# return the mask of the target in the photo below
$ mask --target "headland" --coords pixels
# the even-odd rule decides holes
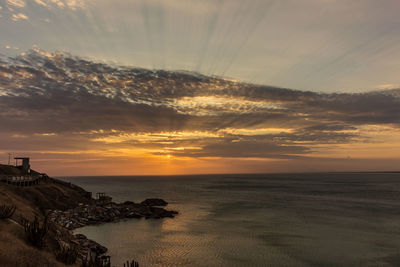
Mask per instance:
[[[161,199],[147,199],[139,203],[128,201],[121,203],[114,203],[111,197],[102,192],[97,192],[93,198],[93,192],[88,192],[77,185],[53,178],[23,166],[0,165],[0,266],[96,266],[111,266],[112,259],[106,255],[108,249],[83,235],[74,235],[72,230],[85,226],[112,222],[128,219],[153,219],[172,218],[179,212],[163,209],[168,203]],[[133,259],[127,259],[133,266],[137,266]],[[33,239],[38,239],[41,244],[37,245]],[[41,239],[41,232],[45,236]]]

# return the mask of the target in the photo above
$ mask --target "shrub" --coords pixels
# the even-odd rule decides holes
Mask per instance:
[[[61,262],[67,265],[70,265],[75,264],[78,255],[78,251],[76,248],[76,247],[65,245],[60,245],[60,247],[58,251],[56,253],[56,259]]]
[[[91,253],[90,254],[86,259],[82,260],[82,267],[110,267],[111,265],[109,256],[104,256],[98,257],[94,256],[93,257]]]
[[[19,223],[25,228],[26,226],[29,222],[29,220],[28,220],[24,217],[21,215],[19,215],[18,220],[19,218]]]
[[[37,216],[36,215],[34,221],[30,221],[26,220],[24,224],[25,233],[28,241],[32,245],[38,248],[42,248],[44,245],[45,238],[47,234],[48,230],[48,220],[47,216],[42,224],[41,224]]]
[[[0,208],[0,219],[6,219],[11,217],[14,213],[16,209],[16,206],[14,205],[1,205]]]
[[[139,263],[133,260],[131,262],[127,261],[128,262],[124,263],[124,267],[139,267]]]

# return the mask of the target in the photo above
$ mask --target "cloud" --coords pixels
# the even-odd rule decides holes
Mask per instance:
[[[0,118],[2,141],[10,138],[14,141],[0,142],[1,147],[19,146],[37,150],[41,149],[70,151],[100,148],[105,150],[138,150],[148,154],[197,158],[212,157],[298,159],[313,153],[322,146],[332,146],[357,142],[371,142],[371,132],[366,130],[369,125],[382,126],[392,129],[400,129],[400,90],[396,89],[354,94],[327,94],[256,85],[200,75],[195,73],[143,69],[108,65],[62,53],[50,53],[36,49],[13,58],[0,58]],[[28,136],[23,139],[11,136]]]
[[[18,14],[13,14],[12,16],[12,20],[16,21],[23,20],[27,20],[29,19],[28,16],[24,15],[26,14],[20,13],[16,13]]]
[[[48,5],[45,1],[41,0],[35,0],[35,2],[39,5],[41,5],[47,7]]]
[[[88,1],[67,0],[35,0],[36,4],[40,5],[44,7],[51,8],[59,8],[63,9],[64,8],[68,8],[72,10],[80,9],[85,8]]]
[[[8,45],[3,46],[7,49],[19,50],[19,48],[17,47],[15,47]]]
[[[26,2],[23,0],[7,0],[7,4],[12,6],[14,7],[21,8],[26,6]]]
[[[398,89],[400,88],[400,84],[380,84],[382,85],[378,85],[377,88],[383,90]]]

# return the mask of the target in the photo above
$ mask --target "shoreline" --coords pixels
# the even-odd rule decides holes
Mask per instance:
[[[76,207],[65,211],[57,210],[52,210],[48,211],[47,215],[50,221],[63,228],[71,232],[74,238],[71,243],[80,247],[79,255],[81,259],[88,257],[102,258],[107,257],[111,257],[106,255],[108,248],[94,240],[88,238],[82,234],[74,234],[74,230],[87,226],[99,225],[113,222],[113,223],[126,219],[139,219],[143,218],[148,219],[174,218],[179,212],[172,210],[167,210],[161,207],[169,204],[162,199],[147,199],[138,204],[131,201],[126,201],[122,203],[116,203],[111,201],[111,197],[106,196],[105,199],[94,199],[94,204],[80,204]]]
[[[107,256],[107,248],[81,234],[74,234],[72,230],[86,226],[103,224],[128,219],[151,219],[174,218],[179,212],[163,208],[169,204],[165,201],[157,198],[147,199],[139,203],[128,201],[121,203],[114,203],[111,197],[99,192],[96,199],[92,197],[92,193],[73,183],[49,177],[45,175],[46,179],[39,179],[37,184],[11,184],[4,182],[0,182],[0,205],[4,207],[13,207],[14,210],[10,216],[5,218],[0,218],[0,247],[5,247],[4,251],[0,249],[0,266],[24,266],[28,263],[33,266],[81,266],[93,262],[99,263],[103,266],[111,266],[110,256]],[[29,241],[26,225],[33,225],[37,219],[37,227],[44,227],[46,236],[43,240],[43,246],[37,247]],[[19,175],[23,172],[14,166],[0,164],[0,178],[9,175]],[[133,259],[121,259],[125,261]],[[9,244],[14,244],[10,248]]]
[[[57,210],[52,210],[48,211],[49,219],[55,223],[69,230],[74,230],[74,229],[90,225],[94,225],[112,222],[123,219],[131,219],[133,218],[138,219],[142,218],[149,219],[174,218],[178,213],[177,211],[160,208],[163,206],[168,206],[167,202],[161,199],[147,199],[138,204],[131,201],[126,201],[122,203],[117,203],[98,199],[92,204],[85,204],[81,203],[76,207],[65,211]]]

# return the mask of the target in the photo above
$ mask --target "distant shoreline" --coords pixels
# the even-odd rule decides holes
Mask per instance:
[[[79,178],[103,177],[143,177],[147,178],[170,177],[189,177],[210,176],[234,176],[238,175],[243,176],[247,175],[251,176],[260,175],[293,175],[300,174],[298,175],[304,174],[345,174],[380,174],[378,173],[387,174],[395,174],[400,173],[400,171],[353,171],[349,172],[345,171],[341,172],[342,171],[334,171],[330,172],[302,172],[268,173],[229,173],[223,174],[225,173],[215,174],[192,174],[160,175],[104,175],[89,175],[79,176],[75,175],[65,176],[51,176],[58,179]]]

